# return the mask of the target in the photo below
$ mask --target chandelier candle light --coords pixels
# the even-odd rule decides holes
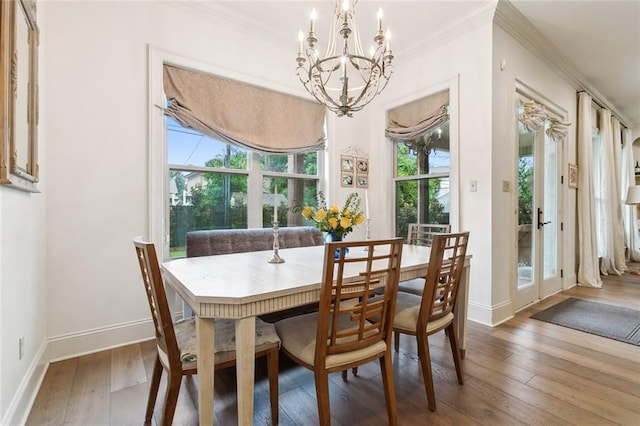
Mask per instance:
[[[385,88],[392,73],[391,64],[393,57],[389,41],[391,37],[389,30],[384,34],[382,23],[382,8],[377,11],[377,30],[373,39],[374,43],[368,55],[364,54],[356,22],[355,11],[356,0],[335,0],[334,16],[332,22],[325,57],[320,58],[316,44],[315,23],[317,16],[315,8],[311,14],[310,27],[306,42],[301,30],[298,35],[299,49],[297,60],[297,74],[304,86],[319,102],[338,115],[351,117],[352,113],[360,110]]]

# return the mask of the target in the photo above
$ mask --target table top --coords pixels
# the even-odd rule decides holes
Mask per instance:
[[[320,288],[322,277],[325,245],[284,249],[278,252],[285,262],[280,264],[268,263],[273,254],[273,250],[176,259],[162,263],[162,270],[165,277],[190,305],[203,303],[224,304],[242,304],[316,290]],[[401,262],[401,272],[422,270],[426,273],[431,247],[404,245]]]

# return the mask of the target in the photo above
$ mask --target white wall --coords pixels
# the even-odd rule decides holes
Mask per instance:
[[[5,424],[6,419],[20,408],[21,401],[19,395],[29,388],[33,390],[37,384],[32,379],[37,382],[43,371],[43,354],[46,335],[46,305],[47,289],[45,283],[45,260],[46,256],[45,235],[45,215],[46,183],[42,182],[39,186],[43,193],[39,194],[24,192],[0,185],[0,342],[0,424]],[[24,337],[24,355],[20,360],[18,341]],[[46,179],[45,167],[40,167],[41,179]],[[41,141],[42,149],[46,145],[46,141]]]
[[[375,116],[370,126],[375,132],[370,138],[376,148],[371,168],[380,167],[382,174],[375,183],[381,190],[374,192],[373,204],[384,206],[393,206],[392,163],[391,143],[384,138],[385,111],[394,107],[450,87],[451,106],[457,105],[457,110],[451,112],[457,116],[457,120],[452,118],[452,146],[458,141],[458,165],[452,164],[451,176],[452,204],[459,203],[457,224],[452,221],[453,230],[470,232],[468,253],[473,256],[471,270],[468,318],[487,323],[492,307],[491,291],[492,283],[492,245],[491,218],[492,180],[491,169],[493,160],[491,149],[491,109],[486,106],[491,105],[491,11],[486,9],[485,14],[461,25],[462,30],[453,35],[445,33],[438,39],[411,52],[412,60],[398,60],[395,75],[376,106],[368,111]],[[392,233],[393,209],[388,207],[380,210],[379,224],[389,224],[385,232]],[[478,192],[469,192],[471,180],[477,181]]]
[[[12,424],[11,419],[17,412],[19,416],[27,410],[31,402],[30,397],[37,389],[46,367],[46,314],[47,292],[45,271],[46,263],[46,203],[48,196],[46,159],[48,142],[40,128],[39,137],[39,171],[41,182],[37,185],[41,193],[31,193],[0,185],[0,424]],[[18,340],[24,338],[24,350],[22,359],[19,359]],[[40,120],[47,115],[41,109]],[[41,84],[40,93],[44,92]],[[19,75],[18,79],[27,77]]]
[[[277,47],[278,42],[264,37],[260,40],[245,29],[234,28],[207,13],[193,13],[189,6],[178,6],[174,3],[142,2],[47,2],[42,5],[41,12],[47,15],[48,26],[41,29],[48,42],[48,54],[41,58],[47,68],[44,84],[48,87],[47,97],[41,100],[41,106],[50,112],[42,126],[50,142],[49,156],[48,253],[47,265],[50,294],[47,332],[52,342],[51,355],[54,359],[151,336],[148,311],[131,240],[134,236],[148,234],[149,161],[148,157],[148,44],[224,69],[237,70],[251,78],[301,89],[296,80],[291,52],[295,52],[296,40],[283,49]]]
[[[517,183],[515,160],[517,153],[517,142],[515,138],[515,96],[516,80],[525,84],[540,95],[567,112],[567,120],[573,124],[564,143],[564,157],[561,155],[561,167],[566,177],[568,163],[576,163],[575,129],[576,125],[576,90],[557,75],[552,70],[496,25],[494,29],[492,66],[493,74],[493,99],[492,103],[493,117],[493,150],[492,184],[494,191],[491,226],[493,238],[493,272],[492,302],[494,307],[505,307],[495,311],[499,314],[492,319],[493,324],[503,321],[508,313],[515,280],[516,251],[515,246],[516,237],[515,230],[516,221],[517,195],[515,190]],[[576,215],[576,190],[569,190],[565,182],[561,192],[561,209],[563,214],[564,230],[560,236],[563,242],[562,263],[560,267],[564,270],[563,288],[568,288],[576,284],[575,249]],[[507,193],[501,190],[503,180],[511,181],[513,190]],[[504,60],[504,70],[500,69],[500,62]]]

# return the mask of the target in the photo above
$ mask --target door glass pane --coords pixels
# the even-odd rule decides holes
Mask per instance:
[[[557,216],[558,206],[558,143],[551,138],[547,136],[545,131],[544,150],[544,222],[550,222],[543,227],[543,280],[557,275],[558,267],[557,268],[558,256],[557,250],[558,244],[558,220]]]
[[[536,133],[527,131],[520,125],[520,129],[518,143],[518,185],[517,189],[518,201],[518,261],[517,266],[518,288],[525,286],[533,282],[533,250],[534,234],[533,230],[534,222],[533,204],[534,198],[534,145]]]

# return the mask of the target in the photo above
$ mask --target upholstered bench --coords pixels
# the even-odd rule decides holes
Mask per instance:
[[[269,228],[250,228],[248,229],[225,229],[196,231],[188,232],[186,238],[186,257],[194,257],[216,255],[254,251],[273,250],[273,230]],[[323,245],[323,235],[317,228],[304,226],[305,227],[288,227],[279,229],[279,245],[280,249],[319,245]],[[317,310],[318,303],[314,303],[264,315],[259,318],[270,323],[294,315],[299,315]]]
[[[248,229],[225,229],[196,231],[188,232],[186,238],[187,247],[186,252],[186,257],[193,257],[267,250],[273,249],[273,230],[269,228],[250,228]],[[318,245],[323,244],[323,237],[321,231],[313,227],[305,226],[301,227],[288,227],[279,229],[279,245],[280,249]]]

